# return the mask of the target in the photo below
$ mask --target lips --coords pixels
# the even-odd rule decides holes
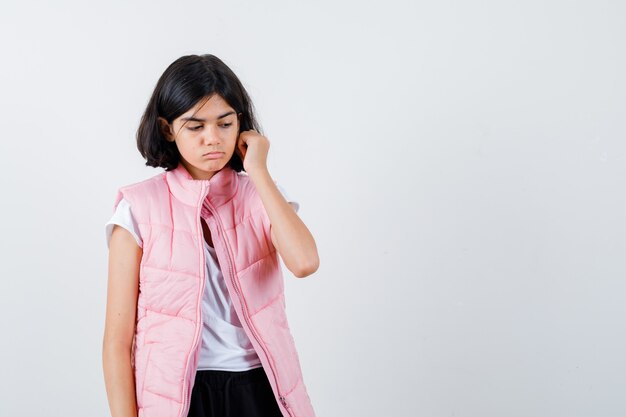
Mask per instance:
[[[202,157],[203,160],[222,160],[225,154],[222,152],[211,152],[209,153],[205,153]]]

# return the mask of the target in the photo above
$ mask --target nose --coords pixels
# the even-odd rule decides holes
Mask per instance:
[[[214,126],[209,126],[209,127],[205,129],[202,139],[205,146],[215,145],[219,145],[220,143],[220,138],[218,128]]]

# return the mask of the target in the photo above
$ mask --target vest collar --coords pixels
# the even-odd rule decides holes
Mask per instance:
[[[219,206],[228,201],[234,196],[237,190],[238,180],[237,172],[228,165],[216,173],[208,180],[198,180],[193,178],[181,162],[172,171],[165,171],[165,178],[171,193],[179,200],[185,204],[196,207],[201,204],[200,199],[203,188],[208,192],[207,197],[212,205]]]

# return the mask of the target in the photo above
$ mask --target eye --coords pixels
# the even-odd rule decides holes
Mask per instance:
[[[190,127],[189,130],[196,131],[202,128],[202,125],[198,125],[200,126]]]
[[[228,123],[221,126],[225,128],[226,128],[231,126],[232,124],[233,123]]]

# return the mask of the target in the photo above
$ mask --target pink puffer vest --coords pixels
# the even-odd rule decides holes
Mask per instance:
[[[209,180],[195,180],[180,163],[174,170],[160,173],[146,180],[119,188],[114,205],[114,210],[123,197],[129,202],[143,241],[143,252],[140,269],[136,327],[132,355],[139,417],[186,417],[198,362],[201,343],[202,319],[201,301],[205,285],[205,265],[201,216],[206,220],[229,293],[238,316],[260,359],[284,417],[315,417],[314,411],[303,380],[299,359],[286,316],[283,277],[277,252],[271,241],[269,219],[254,184],[245,173],[239,173],[226,165]]]

